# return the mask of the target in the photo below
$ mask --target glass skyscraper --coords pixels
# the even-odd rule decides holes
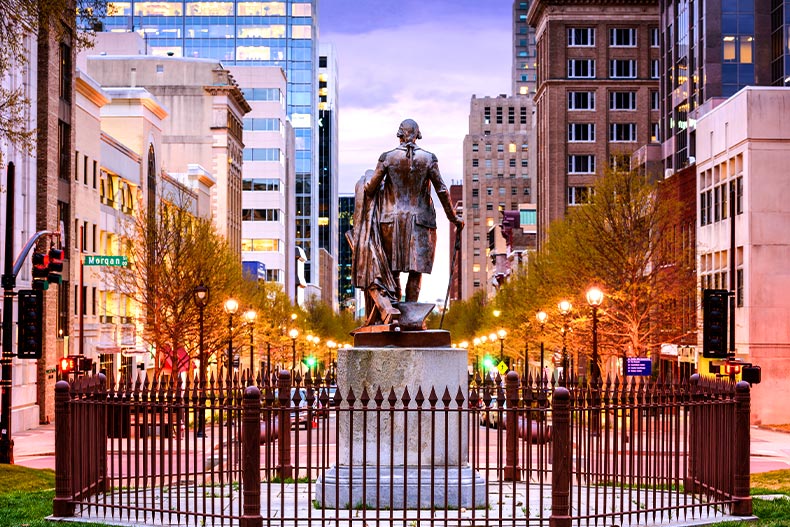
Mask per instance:
[[[287,113],[295,132],[295,157],[296,231],[295,243],[304,249],[309,259],[305,266],[305,279],[313,284],[317,278],[311,271],[311,264],[318,261],[317,220],[318,187],[317,84],[318,53],[317,38],[317,0],[288,0],[259,2],[235,0],[192,1],[186,0],[140,1],[109,2],[103,30],[115,32],[136,31],[144,37],[148,54],[218,59],[226,66],[281,66],[287,74]]]

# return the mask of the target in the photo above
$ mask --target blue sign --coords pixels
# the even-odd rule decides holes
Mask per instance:
[[[626,375],[631,376],[650,376],[652,372],[652,362],[650,358],[627,358]]]
[[[242,261],[242,268],[244,277],[250,280],[266,280],[266,268],[264,263],[256,261]]]

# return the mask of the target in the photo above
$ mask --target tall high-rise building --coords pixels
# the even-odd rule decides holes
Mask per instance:
[[[351,309],[353,313],[355,306],[355,293],[351,278],[352,254],[351,248],[345,236],[346,232],[352,229],[353,225],[353,217],[355,202],[353,195],[339,195],[338,234],[339,240],[338,263],[338,299],[341,309]]]
[[[524,1],[514,0],[513,5],[513,46],[512,69],[512,95],[534,95],[537,87],[537,71],[535,41],[535,31],[527,22],[527,16],[531,1]]]
[[[659,101],[658,85],[660,52],[659,48],[658,5],[657,0],[635,0],[630,2],[573,0],[561,2],[535,0],[530,7],[528,21],[536,30],[538,69],[538,84],[535,98],[536,122],[535,135],[538,212],[538,241],[544,240],[550,223],[563,218],[568,208],[587,202],[592,192],[596,178],[604,167],[616,165],[630,167],[630,155],[642,145],[658,141]]]
[[[326,257],[331,268],[330,272],[326,275],[328,280],[321,283],[321,295],[323,300],[336,309],[338,301],[338,212],[338,186],[339,182],[338,167],[338,71],[335,50],[331,44],[321,43],[319,47],[318,92],[319,99],[318,108],[319,159],[318,166],[318,235],[319,247],[327,252]]]
[[[529,165],[529,132],[531,125],[532,103],[531,98],[526,96],[512,97],[501,95],[497,97],[472,97],[470,106],[469,133],[464,140],[463,214],[466,225],[462,233],[461,252],[463,256],[460,269],[461,297],[466,300],[479,290],[491,291],[491,278],[488,274],[489,248],[489,233],[502,223],[505,211],[518,211],[521,204],[532,202],[532,182]]]
[[[318,279],[312,268],[318,264],[318,208],[311,205],[319,201],[318,162],[318,108],[317,83],[318,75],[317,14],[318,0],[284,0],[273,2],[217,1],[174,1],[154,2],[131,0],[111,3],[104,26],[105,31],[136,31],[145,37],[147,54],[218,59],[235,74],[234,66],[281,66],[286,73],[287,91],[285,98],[287,111],[295,136],[295,181],[281,183],[295,186],[296,204],[295,227],[295,238],[288,241],[303,249],[307,256],[303,274],[308,282],[316,284]],[[245,162],[254,156],[254,145],[245,143]],[[254,89],[240,84],[248,102],[257,100],[246,90]],[[242,173],[244,178],[254,178],[255,174]]]
[[[660,21],[661,35],[650,45],[661,46],[664,68],[662,72],[661,94],[662,108],[661,123],[664,169],[675,171],[693,163],[695,156],[695,125],[697,120],[715,106],[747,85],[784,85],[788,64],[786,15],[790,2],[776,1],[735,2],[724,0],[670,0],[660,3]]]

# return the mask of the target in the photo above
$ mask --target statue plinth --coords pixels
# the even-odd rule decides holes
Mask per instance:
[[[456,396],[460,390],[465,403],[468,399],[467,351],[461,348],[441,347],[390,347],[341,348],[338,352],[338,386],[344,398],[337,416],[338,438],[338,464],[327,471],[315,485],[317,501],[327,508],[353,508],[361,506],[403,508],[422,508],[437,504],[468,508],[485,506],[487,498],[484,479],[469,467],[469,420],[467,412],[457,410]],[[353,389],[356,400],[353,417],[345,400],[349,389]],[[367,412],[362,411],[361,396],[364,389],[370,398]],[[374,399],[380,387],[384,400],[378,410]],[[417,393],[421,389],[424,400],[418,412]],[[435,410],[431,410],[431,389],[435,390]],[[388,399],[392,389],[397,399],[393,407]],[[446,391],[452,400],[446,408],[443,399]],[[408,401],[404,403],[404,390],[408,390]],[[406,403],[410,411],[403,412]]]
[[[354,348],[379,348],[390,347],[413,348],[442,348],[451,346],[450,332],[442,330],[404,331],[382,330],[377,326],[366,326],[354,333]],[[369,328],[373,328],[373,331],[365,331]]]

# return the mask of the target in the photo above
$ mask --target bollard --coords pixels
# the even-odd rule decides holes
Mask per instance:
[[[750,384],[744,381],[739,381],[736,386],[735,393],[735,402],[734,451],[735,455],[734,470],[733,508],[731,513],[736,516],[752,516],[752,500],[750,496]]]
[[[278,375],[278,396],[279,406],[278,410],[279,418],[278,443],[278,460],[277,473],[282,482],[293,477],[293,467],[291,463],[291,402],[290,398],[291,394],[291,375],[289,371],[282,369]]]
[[[71,429],[70,384],[62,379],[55,384],[55,481],[56,485],[53,503],[53,517],[74,517],[75,506],[72,501],[71,482]]]
[[[243,513],[240,519],[239,527],[262,527],[261,504],[260,451],[260,425],[261,407],[260,390],[255,386],[250,386],[245,389],[243,401],[242,416],[241,444],[242,476],[242,501]]]
[[[519,377],[516,371],[511,371],[507,373],[505,380],[506,403],[507,407],[505,411],[505,438],[506,442],[505,449],[505,464],[503,477],[504,481],[520,481],[520,469],[518,465],[518,432],[520,423],[519,406]]]
[[[552,403],[553,430],[552,435],[553,444],[552,461],[552,509],[549,527],[570,527],[571,523],[569,498],[570,494],[571,453],[570,430],[570,393],[565,387],[557,387],[554,392]]]

